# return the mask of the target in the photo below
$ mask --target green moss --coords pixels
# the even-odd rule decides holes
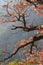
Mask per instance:
[[[34,65],[34,64],[26,62],[25,63],[24,65]]]
[[[3,52],[0,48],[0,54],[3,53]]]
[[[18,65],[19,61],[18,63],[18,60],[16,60],[11,62],[10,62],[6,65]]]
[[[17,59],[16,60],[8,63],[7,65],[19,65],[19,63]],[[24,62],[24,65],[34,65],[34,64],[26,62]]]

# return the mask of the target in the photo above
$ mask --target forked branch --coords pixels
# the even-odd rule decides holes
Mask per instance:
[[[2,60],[0,60],[0,62],[3,62],[13,57],[20,49],[25,47],[26,46],[30,44],[34,44],[32,43],[41,39],[43,39],[43,35],[38,35],[40,36],[34,36],[32,40],[30,40],[17,48],[16,49],[11,55],[7,57]]]
[[[34,26],[30,25],[29,27],[19,26],[14,26],[13,24],[13,28],[11,30],[19,29],[19,28],[24,30],[22,31],[29,31],[27,32],[34,30],[36,30],[43,29],[43,26],[42,25],[36,26]]]

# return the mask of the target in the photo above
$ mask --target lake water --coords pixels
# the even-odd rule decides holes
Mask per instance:
[[[32,36],[36,34],[36,31],[26,32],[20,29],[15,30],[11,30],[13,24],[14,25],[19,25],[20,22],[14,22],[16,23],[12,22],[7,22],[5,23],[0,23],[0,50],[1,50],[5,51],[5,49],[7,53],[8,52],[10,54],[5,53],[5,54],[2,58],[6,56],[7,56],[12,53],[15,48],[15,46],[20,40],[24,39],[28,40],[30,36]],[[34,22],[33,25],[39,25],[43,24],[43,19],[42,21],[41,17],[38,17],[35,12],[34,15],[32,12],[29,18],[29,20],[27,20],[27,26],[31,24],[33,22]],[[11,61],[12,59],[19,58],[17,59],[24,58],[24,54],[21,54],[20,51],[14,56],[12,56],[14,57],[9,60]],[[43,40],[40,40],[40,41],[39,45],[42,46],[43,46]],[[0,18],[2,18],[1,16]],[[36,43],[37,45],[37,42]]]

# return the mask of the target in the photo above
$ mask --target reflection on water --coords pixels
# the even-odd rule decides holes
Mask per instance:
[[[7,57],[8,55],[10,55],[13,51],[15,49],[15,46],[20,40],[22,40],[22,39],[27,39],[28,40],[30,36],[32,36],[36,34],[36,31],[31,31],[31,32],[24,32],[23,30],[20,29],[14,30],[13,31],[11,29],[12,28],[12,25],[19,25],[19,23],[17,22],[15,23],[14,22],[11,23],[12,22],[0,23],[0,59]],[[28,20],[26,22],[27,23],[27,26],[33,23],[32,22],[34,22],[33,25],[40,25],[43,24],[43,20],[41,20],[41,17],[39,17],[36,15],[36,13],[33,14],[32,12],[31,15],[29,16],[29,19],[27,18]],[[16,58],[20,59],[20,58],[25,58],[25,54],[22,54],[20,53],[21,50],[18,51],[18,53],[10,59],[10,61]],[[38,43],[39,43],[40,46],[43,46],[43,40],[40,40],[39,42],[35,42],[35,44],[37,44],[38,45]],[[0,9],[0,13],[3,11],[3,13],[2,14],[0,14],[0,16],[2,16],[2,17],[0,17],[0,19],[4,17],[1,15],[4,14],[5,15],[6,13],[4,13],[5,11],[3,9],[2,10]],[[43,17],[43,16],[42,16]],[[23,49],[22,50],[23,50]],[[40,49],[39,49],[40,50]],[[5,64],[4,64],[5,65]]]
[[[5,22],[7,23],[0,23],[0,49],[4,51],[6,50],[7,51],[3,54],[2,58],[6,57],[7,56],[12,53],[12,52],[15,48],[15,44],[16,44],[22,39],[27,39],[28,40],[30,36],[37,34],[36,33],[36,31],[26,32],[24,32],[24,31],[20,29],[14,30],[13,31],[11,30],[12,26],[12,25],[16,24],[14,25],[19,25],[19,23],[17,21],[16,23],[12,22],[13,23],[9,22],[11,23]],[[31,12],[31,14],[30,18],[32,19],[27,20],[27,26],[31,24],[33,22],[34,22],[33,25],[39,25],[43,24],[43,20],[42,22],[41,17],[37,17],[33,14]],[[16,58],[21,59],[19,58],[24,58],[24,54],[21,54],[20,51],[13,57],[11,57],[13,58],[9,60],[12,60]],[[43,44],[43,40],[40,40],[40,43],[39,43],[41,47]],[[38,42],[35,42],[36,45]],[[34,32],[34,33],[33,34],[33,32]],[[7,55],[7,53],[8,53],[8,54]]]
[[[11,31],[13,30],[11,30],[12,26],[13,25],[18,23],[0,23],[0,50],[1,48],[4,52],[6,49],[7,53],[6,51],[5,56],[7,54],[8,57],[9,53],[8,55],[7,52],[10,53],[14,50],[15,46],[16,42],[17,43],[22,39],[27,39],[28,40],[30,36],[36,33],[36,32],[35,30],[33,34],[33,31],[29,32],[25,32],[22,30],[20,29]],[[20,54],[19,52],[12,58],[19,58]],[[40,39],[41,44],[39,43],[42,47],[43,43],[42,45],[43,41],[43,40],[41,41]],[[24,57],[24,55],[21,55],[21,57]],[[37,42],[34,43],[37,44]],[[3,57],[3,56],[2,55],[2,57]]]

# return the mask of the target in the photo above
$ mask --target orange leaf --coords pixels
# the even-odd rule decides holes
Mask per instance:
[[[38,12],[37,15],[40,16],[42,15],[42,12]]]
[[[43,9],[43,4],[39,4],[38,7],[39,9]]]

